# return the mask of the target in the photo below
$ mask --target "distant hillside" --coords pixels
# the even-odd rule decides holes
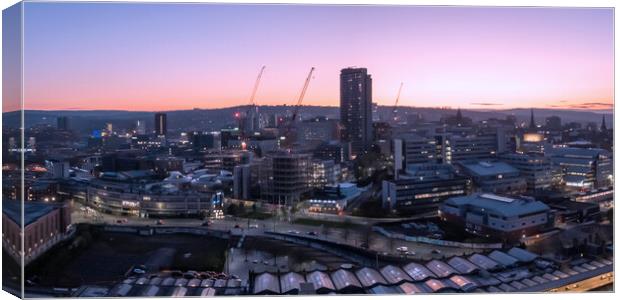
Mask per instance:
[[[70,118],[71,127],[84,132],[102,128],[109,122],[118,128],[130,128],[136,120],[142,120],[146,122],[147,128],[152,128],[154,124],[154,113],[142,111],[100,110],[87,110],[83,111],[73,110],[44,111],[40,110],[27,110],[25,114],[26,128],[38,124],[56,124],[57,116],[66,116]],[[217,109],[199,109],[168,111],[168,121],[170,129],[199,130],[215,130],[228,125],[235,126],[233,115],[238,111],[245,112],[248,106],[233,107]],[[563,123],[570,122],[578,122],[582,123],[593,122],[600,123],[604,114],[609,128],[613,127],[613,114],[605,114],[597,112],[553,109],[534,109],[536,123],[543,124],[545,118],[554,115],[559,116]],[[504,118],[509,115],[515,115],[518,121],[529,122],[530,114],[530,109],[511,109],[509,110],[462,110],[463,115],[471,118],[476,121],[492,118]],[[433,121],[439,120],[443,115],[454,115],[456,110],[450,109],[411,107],[398,107],[398,113],[404,117],[408,114],[421,114],[426,120]],[[332,118],[339,118],[339,108],[324,106],[302,106],[299,113],[303,119],[319,116],[326,116]],[[259,110],[263,113],[269,114],[290,115],[293,110],[292,106],[282,105],[278,106],[259,106]],[[3,120],[4,126],[11,127],[19,126],[20,112],[9,112],[3,114]],[[392,107],[386,106],[378,106],[377,115],[385,120],[392,115]]]

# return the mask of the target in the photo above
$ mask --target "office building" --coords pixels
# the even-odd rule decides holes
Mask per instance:
[[[310,156],[306,154],[289,153],[288,151],[271,152],[264,157],[260,167],[260,192],[262,200],[269,203],[289,206],[297,204],[310,190],[309,175],[311,164]]]
[[[135,134],[140,135],[145,135],[146,133],[146,126],[145,121],[141,120],[137,120],[135,124],[135,129],[134,127],[135,133]]]
[[[506,152],[508,148],[508,140],[505,131],[501,128],[497,128],[494,132],[490,132],[478,134],[468,134],[464,135],[454,134],[447,134],[436,136],[438,147],[440,145],[442,162],[451,163],[456,163],[460,161],[479,159],[490,159],[495,157],[500,153]]]
[[[569,147],[557,147],[546,150],[545,155],[551,158],[551,161],[561,169],[563,176],[563,180],[567,188],[584,189],[601,188],[613,185],[613,163],[611,155],[609,151],[603,149],[593,148],[586,149]]]
[[[57,117],[57,129],[65,131],[69,130],[69,118],[66,116],[59,116],[61,117]]]
[[[361,153],[369,147],[372,141],[372,79],[365,68],[347,68],[341,70],[340,79],[340,120],[343,127],[342,137],[344,141],[351,142],[353,155],[355,156]]]
[[[338,183],[341,177],[340,164],[336,164],[333,160],[327,160],[313,159],[311,163],[311,167],[309,175],[309,183],[311,187],[316,188],[322,188],[326,185],[334,185]]]
[[[239,165],[234,167],[233,172],[233,197],[236,199],[250,199],[251,185],[252,184],[251,177],[251,164],[246,164],[244,165]]]
[[[166,136],[167,132],[167,114],[165,113],[156,113],[155,116],[155,134],[158,136]]]
[[[520,174],[519,170],[506,163],[499,161],[492,161],[472,160],[470,161],[459,162],[459,166],[463,171],[463,172],[472,178],[476,191],[501,194],[511,194],[518,195],[524,193],[527,188],[526,180]]]
[[[423,164],[409,165],[405,174],[401,175],[397,180],[384,180],[382,186],[382,197],[383,207],[397,212],[403,214],[412,214],[436,210],[443,201],[451,197],[467,195],[471,189],[471,181],[467,177],[461,176],[456,174],[453,166],[446,164],[427,164]]]
[[[437,140],[432,137],[424,137],[413,134],[410,134],[393,140],[393,151],[395,174],[407,168],[407,165],[427,163],[442,163],[441,151],[438,151]]]
[[[500,239],[513,242],[518,241],[521,237],[536,234],[552,225],[553,221],[550,208],[545,204],[532,198],[518,197],[506,197],[488,193],[477,193],[471,195],[451,198],[445,201],[440,207],[439,216],[442,220],[464,228],[467,232],[478,235]]]
[[[531,194],[535,194],[549,190],[553,185],[558,183],[558,174],[552,164],[550,159],[541,155],[537,155],[514,153],[501,155],[500,160],[519,170],[521,177],[525,178],[527,186],[527,193]]]

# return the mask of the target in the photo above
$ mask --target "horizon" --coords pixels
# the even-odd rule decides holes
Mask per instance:
[[[400,82],[404,83],[399,107],[459,108],[468,110],[559,109],[605,113],[613,108],[613,10],[601,8],[515,7],[355,6],[294,5],[95,3],[24,3],[24,101],[26,110],[78,110],[168,111],[200,109],[218,109],[248,105],[252,87],[261,65],[267,66],[256,96],[256,105],[294,105],[310,66],[317,68],[303,105],[338,107],[339,70],[348,66],[366,67],[373,78],[373,102],[383,106],[393,106]]]
[[[522,107],[500,108],[473,108],[451,107],[445,107],[439,106],[435,107],[429,106],[408,106],[398,105],[397,109],[421,109],[444,110],[448,110],[446,111],[461,109],[462,111],[485,112],[500,112],[514,110],[530,110],[565,111],[567,112],[605,114],[614,114],[614,110],[592,110],[582,109],[560,108],[536,107]],[[71,112],[88,111],[106,111],[129,112],[141,112],[148,113],[184,111],[201,110],[220,110],[247,107],[251,105],[239,105],[218,107],[206,108],[197,107],[189,108],[184,108],[168,110],[138,110],[116,109],[82,109],[78,108],[74,109],[24,109],[23,111],[41,111],[46,112],[67,111]],[[301,107],[339,108],[339,106],[333,105],[324,105],[302,104]],[[262,105],[258,103],[257,107],[294,107],[294,105],[284,104]],[[379,104],[379,107],[392,108],[394,106]],[[3,113],[12,113],[21,111],[21,110],[4,111]]]

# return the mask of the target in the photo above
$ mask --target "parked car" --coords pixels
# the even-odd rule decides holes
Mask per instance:
[[[249,227],[250,229],[255,228],[259,228],[258,224],[250,224]]]
[[[156,225],[164,225],[164,221],[160,219],[158,219],[156,223]]]
[[[311,231],[307,232],[307,234],[313,236],[317,236],[318,234],[318,233],[314,231]]]

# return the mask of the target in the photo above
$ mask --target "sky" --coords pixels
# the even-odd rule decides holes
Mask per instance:
[[[26,109],[115,109],[148,111],[224,107],[248,104],[253,86],[261,66],[267,66],[256,96],[256,103],[262,105],[295,104],[310,68],[316,68],[303,104],[339,106],[339,71],[348,66],[366,67],[373,78],[373,102],[393,106],[399,86],[403,82],[400,105],[424,107],[457,107],[473,109],[500,109],[522,107],[561,108],[597,110],[610,109],[613,102],[613,10],[601,8],[548,8],[377,6],[311,6],[107,3],[26,3],[24,13],[24,101]]]

